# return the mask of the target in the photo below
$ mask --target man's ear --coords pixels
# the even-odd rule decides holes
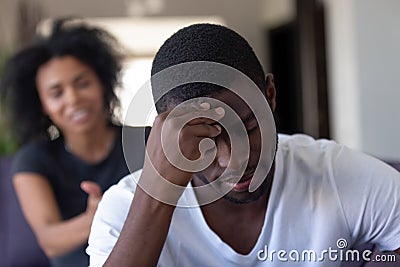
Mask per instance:
[[[274,82],[274,78],[272,73],[268,73],[266,76],[266,90],[265,94],[268,102],[273,113],[275,111],[276,105],[276,91]]]

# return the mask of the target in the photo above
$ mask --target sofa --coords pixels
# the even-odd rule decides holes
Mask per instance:
[[[0,244],[0,267],[49,267],[50,265],[48,260],[44,253],[40,248],[32,231],[24,218],[12,185],[11,171],[12,157],[5,157],[0,160]]]

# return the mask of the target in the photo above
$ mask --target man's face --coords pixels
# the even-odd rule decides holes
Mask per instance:
[[[233,120],[228,119],[224,124],[226,128],[223,127],[222,133],[214,138],[217,150],[216,156],[213,162],[204,170],[193,175],[193,185],[198,186],[203,185],[214,181],[220,177],[228,167],[228,164],[231,164],[229,169],[218,182],[214,184],[213,189],[221,192],[226,191],[226,188],[233,188],[223,198],[235,203],[246,203],[254,201],[263,195],[270,179],[266,179],[257,190],[253,192],[249,192],[249,187],[256,168],[259,163],[262,143],[260,138],[262,138],[260,128],[254,113],[240,97],[231,91],[227,90],[222,90],[211,97],[225,103],[232,108],[235,113],[239,116],[241,121]],[[235,129],[237,123],[243,123],[247,133],[240,138],[248,138],[250,151],[241,150],[237,153],[231,156],[231,140],[226,129]],[[265,178],[267,178],[269,167],[266,163],[260,162],[262,168],[265,172]],[[235,184],[232,180],[238,181],[240,175],[240,180]],[[264,140],[265,143],[270,140]]]

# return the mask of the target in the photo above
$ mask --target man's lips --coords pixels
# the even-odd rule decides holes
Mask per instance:
[[[244,181],[238,181],[240,182],[236,184],[233,188],[233,190],[237,192],[241,192],[248,191],[248,189],[252,180],[252,178],[250,178]]]
[[[231,172],[223,175],[218,178],[218,180],[221,182],[234,183],[236,183],[237,180],[237,183],[243,182],[251,178],[254,174],[255,169],[250,171],[247,171],[243,174],[239,180],[238,182],[238,180],[240,173],[236,172],[235,173]]]
[[[242,191],[247,191],[254,174],[254,171],[250,171],[252,172],[247,172],[241,177],[239,181],[237,181],[238,177],[239,176],[229,175],[223,175],[225,176],[220,178],[221,180],[221,182],[226,184],[230,187],[235,191],[241,192]]]

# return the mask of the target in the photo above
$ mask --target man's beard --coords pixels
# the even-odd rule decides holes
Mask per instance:
[[[269,194],[272,185],[275,168],[275,164],[273,163],[269,172],[264,180],[258,188],[253,192],[248,195],[248,197],[244,198],[238,198],[234,196],[233,197],[234,192],[230,191],[222,196],[222,198],[234,204],[247,204],[256,201],[267,193]],[[205,176],[201,175],[196,175],[196,177],[200,179],[204,184],[208,184],[210,183]],[[213,187],[213,190],[219,190]]]
[[[272,164],[266,176],[260,186],[246,198],[241,199],[230,195],[232,191],[232,190],[225,194],[223,194],[222,198],[234,204],[246,204],[257,201],[260,197],[264,196],[266,193],[269,194],[271,189],[274,175],[275,171],[275,162],[278,149],[278,145],[279,141],[278,135],[276,132],[276,138],[275,153],[273,159]],[[201,175],[195,175],[205,184],[209,184],[210,182],[205,176]],[[262,166],[266,169],[268,167]],[[215,187],[214,190],[218,190]]]

